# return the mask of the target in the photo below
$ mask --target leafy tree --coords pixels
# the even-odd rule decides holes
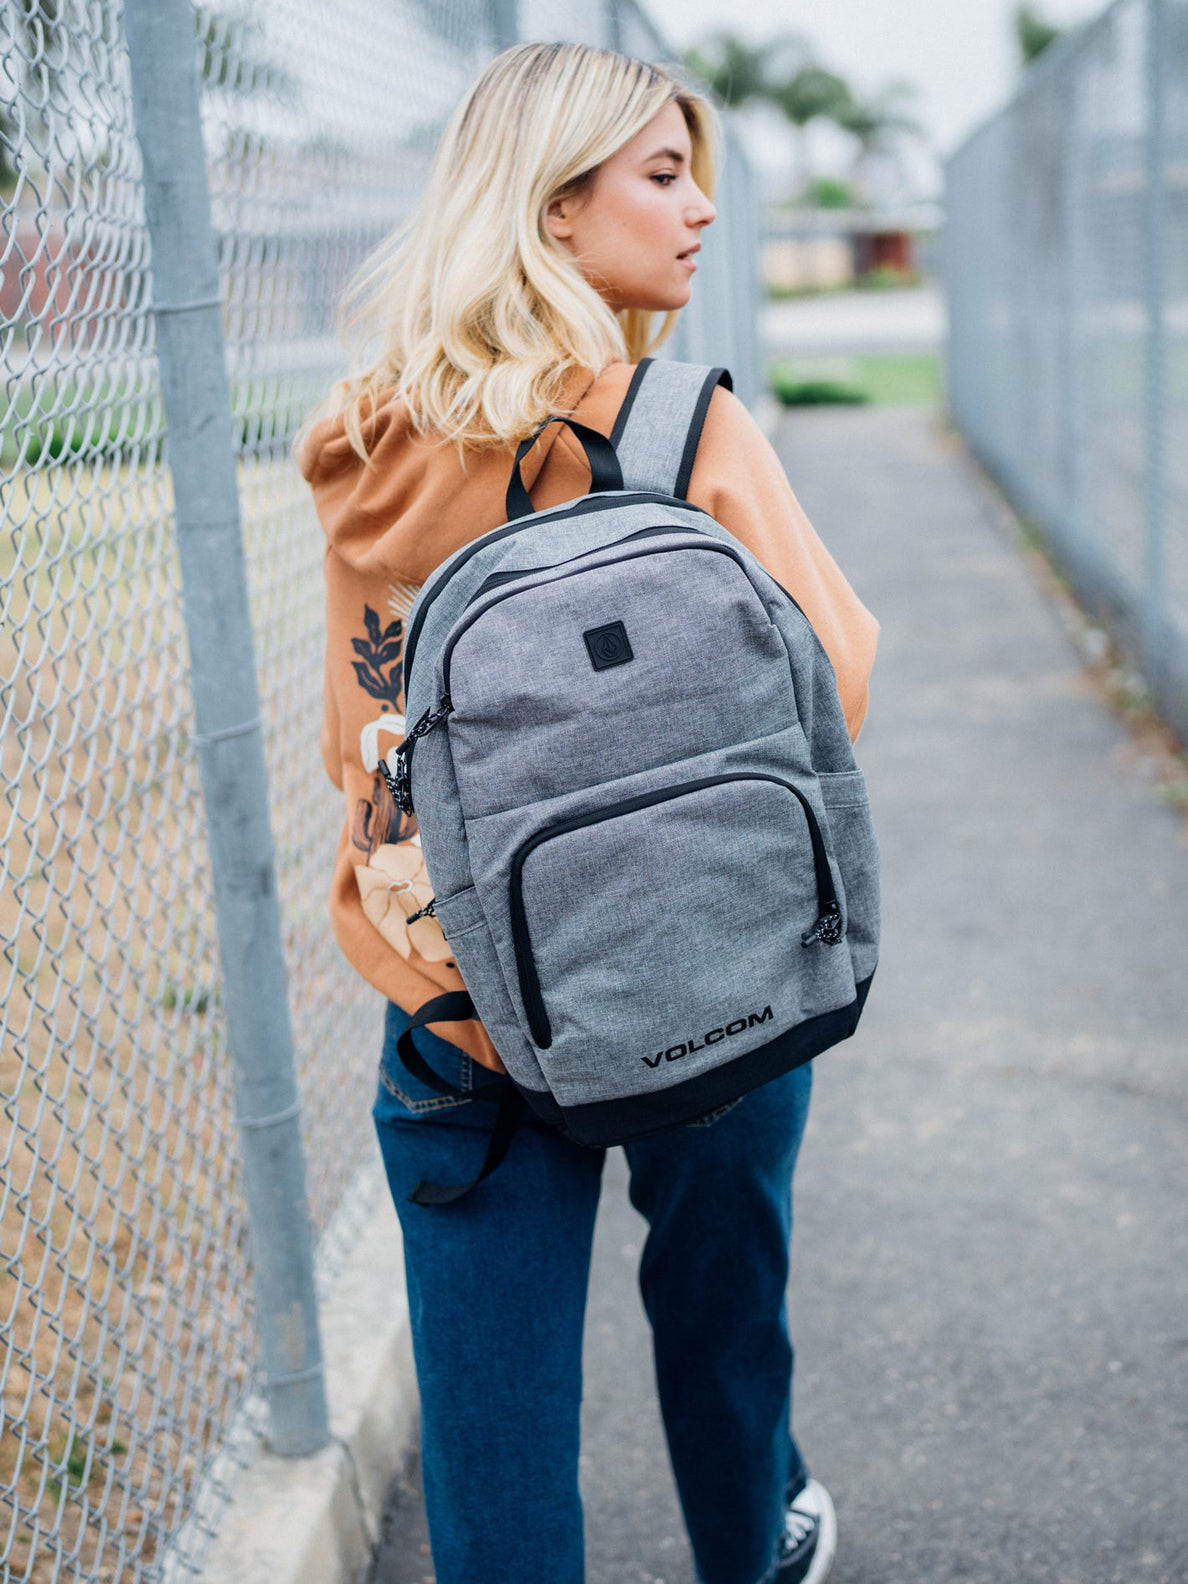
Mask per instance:
[[[65,20],[63,0],[1,0],[0,7],[0,185],[5,191],[15,184],[21,164],[21,144],[47,145],[50,112],[60,108],[63,71],[73,49],[70,30]]]
[[[0,0],[0,189],[9,190],[15,185],[19,171],[48,158],[51,131],[60,152],[62,128],[69,128],[83,71],[95,68],[87,53],[89,41],[73,25],[69,0]],[[291,102],[298,89],[292,73],[268,57],[256,0],[199,0],[194,9],[201,79],[207,88],[219,92],[230,102],[241,102],[264,93]],[[86,165],[93,166],[101,157],[94,147],[82,151]]]
[[[222,94],[231,103],[242,103],[265,95],[282,102],[293,102],[299,87],[292,73],[269,56],[265,32],[255,0],[198,0],[194,9],[195,30],[199,48],[199,74],[204,87]]]
[[[1014,11],[1014,28],[1023,66],[1029,65],[1063,34],[1063,29],[1048,22],[1036,7],[1028,3],[1020,3]]]

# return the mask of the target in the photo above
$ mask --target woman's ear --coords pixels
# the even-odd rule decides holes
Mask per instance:
[[[556,198],[549,203],[546,213],[546,226],[549,232],[554,238],[564,241],[570,240],[573,234],[572,213],[574,206],[572,200]]]

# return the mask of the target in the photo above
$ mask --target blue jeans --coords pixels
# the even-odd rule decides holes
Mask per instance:
[[[478,1174],[496,1109],[490,1097],[445,1098],[417,1082],[402,1066],[395,1046],[408,1016],[390,1003],[374,1118],[403,1235],[413,1341],[421,1399],[423,1482],[437,1584],[581,1584],[584,1574],[582,1515],[578,1484],[582,1336],[591,1249],[604,1152],[572,1143],[547,1123],[521,1125],[504,1163],[461,1202],[437,1208],[410,1204],[407,1195],[420,1180],[457,1184]],[[785,1500],[807,1477],[789,1427],[793,1354],[786,1323],[792,1176],[809,1106],[812,1067],[804,1066],[748,1095],[721,1117],[627,1145],[631,1201],[650,1224],[640,1266],[640,1288],[652,1327],[659,1397],[673,1470],[702,1584],[760,1584],[772,1570]],[[494,1076],[427,1030],[416,1031],[417,1046],[440,1075],[469,1092]]]

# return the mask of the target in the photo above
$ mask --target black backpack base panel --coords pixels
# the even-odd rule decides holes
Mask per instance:
[[[577,1143],[602,1148],[628,1143],[692,1122],[808,1062],[826,1050],[854,1035],[873,979],[873,973],[856,987],[855,999],[848,1005],[808,1020],[728,1063],[658,1091],[564,1108],[548,1093],[521,1086],[521,1092],[533,1112],[542,1119],[561,1126]],[[701,1045],[692,1039],[657,1055],[666,1064],[676,1061]],[[728,1039],[732,1023],[701,1036],[702,1041],[714,1035]],[[754,1025],[756,1014],[751,1015],[737,1032]]]

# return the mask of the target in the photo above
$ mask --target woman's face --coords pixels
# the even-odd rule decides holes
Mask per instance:
[[[680,105],[671,100],[655,118],[596,170],[589,185],[573,198],[553,200],[545,216],[549,231],[573,252],[584,276],[614,311],[631,308],[669,312],[688,303],[702,229],[715,218],[715,207],[696,184],[691,171],[692,140]]]

